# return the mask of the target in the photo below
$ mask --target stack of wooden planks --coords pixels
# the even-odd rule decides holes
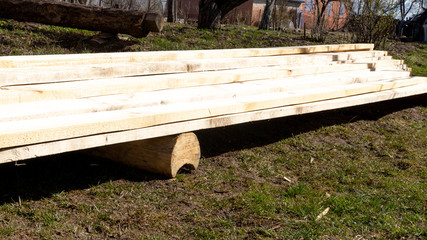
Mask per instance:
[[[152,52],[34,56],[12,56],[0,57],[0,163],[7,162],[72,151],[171,135],[198,130],[273,118],[339,108],[427,93],[427,77],[411,77],[411,72],[401,60],[394,60],[384,51],[373,51],[373,44],[347,44],[273,48]]]

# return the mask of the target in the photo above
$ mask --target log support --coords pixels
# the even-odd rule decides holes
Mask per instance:
[[[178,135],[168,136],[125,143],[96,148],[88,151],[89,154],[122,163],[139,169],[158,174],[171,178],[175,177],[180,169],[184,167],[194,170],[198,167],[200,156],[200,148],[197,136],[193,133],[184,133]]]

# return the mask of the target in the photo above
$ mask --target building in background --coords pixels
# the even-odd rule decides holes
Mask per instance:
[[[314,4],[314,0],[276,0],[276,8],[272,14],[271,25],[273,28],[288,29],[296,28],[303,29],[305,24],[306,28],[312,28],[314,19],[313,18],[315,9]],[[223,21],[224,23],[233,24],[243,24],[256,26],[260,23],[265,6],[265,0],[250,0],[229,12]],[[326,28],[336,30],[341,29],[344,25],[347,15],[344,4],[339,1],[333,1],[327,6],[326,21]],[[180,20],[186,22],[196,22],[198,18],[198,14],[199,0],[175,0],[175,6],[177,17]],[[165,16],[167,16],[167,6],[164,4]]]
[[[338,0],[329,2],[326,9],[325,24],[326,29],[333,30],[340,30],[344,27],[348,14],[345,3]],[[314,5],[315,1],[313,0],[305,0],[305,3],[302,4],[302,8],[304,12],[304,22],[305,26],[309,29],[313,28],[314,20],[314,14],[316,10]]]

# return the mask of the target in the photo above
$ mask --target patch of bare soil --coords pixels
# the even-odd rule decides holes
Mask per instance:
[[[417,46],[413,44],[409,44],[404,42],[398,41],[400,40],[396,40],[394,41],[390,41],[390,45],[386,46],[386,49],[384,50],[388,51],[388,54],[395,57],[399,59],[403,59],[406,52],[407,53],[413,51],[417,49]]]

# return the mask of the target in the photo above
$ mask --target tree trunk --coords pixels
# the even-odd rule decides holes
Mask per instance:
[[[29,0],[0,0],[0,17],[9,18],[21,21],[36,22],[45,24],[84,29],[114,33],[122,33],[131,35],[135,37],[145,37],[150,31],[157,32],[161,31],[163,26],[163,16],[157,13],[149,13],[133,10],[112,9],[59,2],[53,2],[38,0],[39,1]]]
[[[323,42],[324,41],[326,36],[325,25],[326,10],[327,6],[332,0],[315,0],[314,3],[314,7],[316,11],[315,19],[314,24],[311,35],[314,40],[319,42]]]
[[[198,26],[198,28],[216,29],[220,29],[221,27],[220,22],[222,13],[216,1],[214,0],[200,0],[199,5]]]
[[[175,5],[175,0],[167,0],[167,11],[168,13],[167,18],[167,22],[176,22]]]
[[[275,3],[275,0],[266,0],[266,5],[263,14],[262,19],[259,26],[259,29],[267,30],[270,22],[271,17],[272,7]]]
[[[217,29],[221,29],[221,21],[225,16],[225,15],[236,7],[247,1],[248,0],[200,0],[199,5],[198,28]]]

